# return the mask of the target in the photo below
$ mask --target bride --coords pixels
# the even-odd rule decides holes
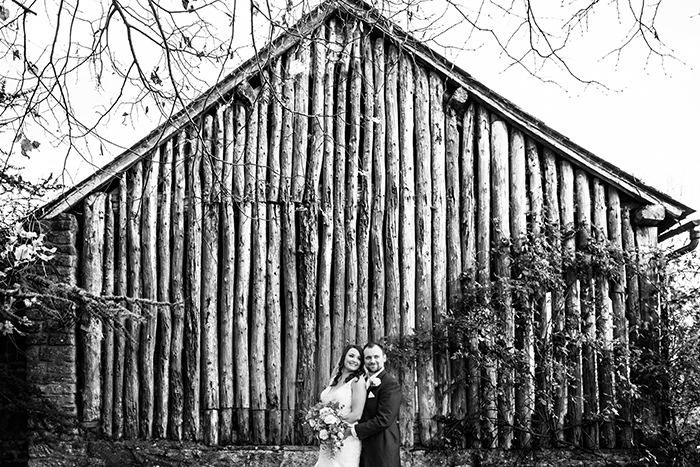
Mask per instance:
[[[335,372],[328,387],[323,390],[320,397],[322,403],[338,402],[342,407],[343,418],[353,426],[360,418],[364,408],[367,392],[363,367],[362,349],[356,345],[348,345],[344,350]],[[361,440],[351,436],[345,439],[343,447],[332,456],[328,449],[322,445],[319,454],[315,467],[359,467],[361,448]]]

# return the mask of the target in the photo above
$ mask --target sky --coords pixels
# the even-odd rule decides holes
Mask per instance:
[[[430,45],[485,85],[582,147],[695,209],[700,210],[700,148],[697,135],[700,116],[700,9],[696,2],[674,2],[664,0],[656,19],[658,34],[668,48],[663,50],[670,55],[663,60],[656,56],[649,56],[639,42],[617,55],[605,55],[624,41],[626,30],[620,31],[620,23],[625,21],[624,6],[591,15],[582,27],[573,32],[571,43],[562,53],[570,70],[581,79],[599,81],[602,85],[584,84],[559,66],[531,64],[530,71],[512,63],[485,33],[466,34],[454,12],[444,16],[445,3],[438,0],[417,6],[414,12],[445,23]],[[68,159],[49,155],[49,147],[25,163],[28,173],[40,176],[67,168],[64,183],[74,185],[120,153],[119,148],[92,150],[89,157],[72,157]],[[102,130],[111,139],[128,148],[156,126],[154,112],[135,121],[129,117],[113,117]],[[498,9],[486,13],[486,24],[512,31],[518,24],[518,16],[510,17]],[[561,15],[553,2],[532,2],[542,23]],[[238,9],[237,38],[250,37],[250,19],[245,9]],[[78,99],[74,104],[88,112],[99,112],[92,94],[85,93],[82,102]],[[406,30],[414,26],[405,25],[406,18],[396,16],[395,20]],[[523,41],[528,40],[517,34],[512,42]],[[416,35],[428,39],[436,34]],[[75,81],[74,86],[84,86],[85,82]],[[537,77],[530,72],[537,67]],[[259,47],[265,39],[259,38]],[[392,8],[386,4],[388,14]],[[266,31],[257,30],[260,36]]]

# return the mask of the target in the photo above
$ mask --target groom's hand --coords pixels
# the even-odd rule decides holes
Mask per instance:
[[[353,436],[352,433],[351,428],[346,428],[344,434],[344,438],[347,438]]]

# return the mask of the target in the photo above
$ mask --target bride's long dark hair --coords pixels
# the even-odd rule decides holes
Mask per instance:
[[[331,382],[331,386],[335,386],[339,381],[341,377],[345,359],[348,353],[351,349],[355,349],[359,352],[360,360],[360,365],[358,369],[350,374],[345,380],[344,382],[347,382],[353,379],[364,375],[364,366],[362,361],[363,351],[361,347],[357,345],[353,344],[348,344],[345,348],[342,354]]]

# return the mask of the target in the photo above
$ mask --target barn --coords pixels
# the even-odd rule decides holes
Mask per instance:
[[[60,347],[70,354],[64,390],[51,393],[80,420],[81,429],[115,439],[194,441],[209,446],[293,446],[313,443],[300,418],[317,400],[346,343],[386,342],[392,372],[400,378],[403,394],[400,423],[404,448],[439,446],[446,440],[460,448],[507,449],[562,446],[602,449],[655,445],[640,427],[663,426],[669,414],[658,400],[664,384],[649,384],[631,362],[634,354],[653,356],[661,350],[654,253],[659,242],[693,228],[682,221],[694,211],[589,152],[487,88],[362,3],[342,0],[322,5],[183,110],[96,173],[42,208],[38,214],[61,242],[57,277],[96,295],[120,297],[130,312],[106,321],[85,313]],[[53,387],[49,377],[38,380],[39,387]]]

